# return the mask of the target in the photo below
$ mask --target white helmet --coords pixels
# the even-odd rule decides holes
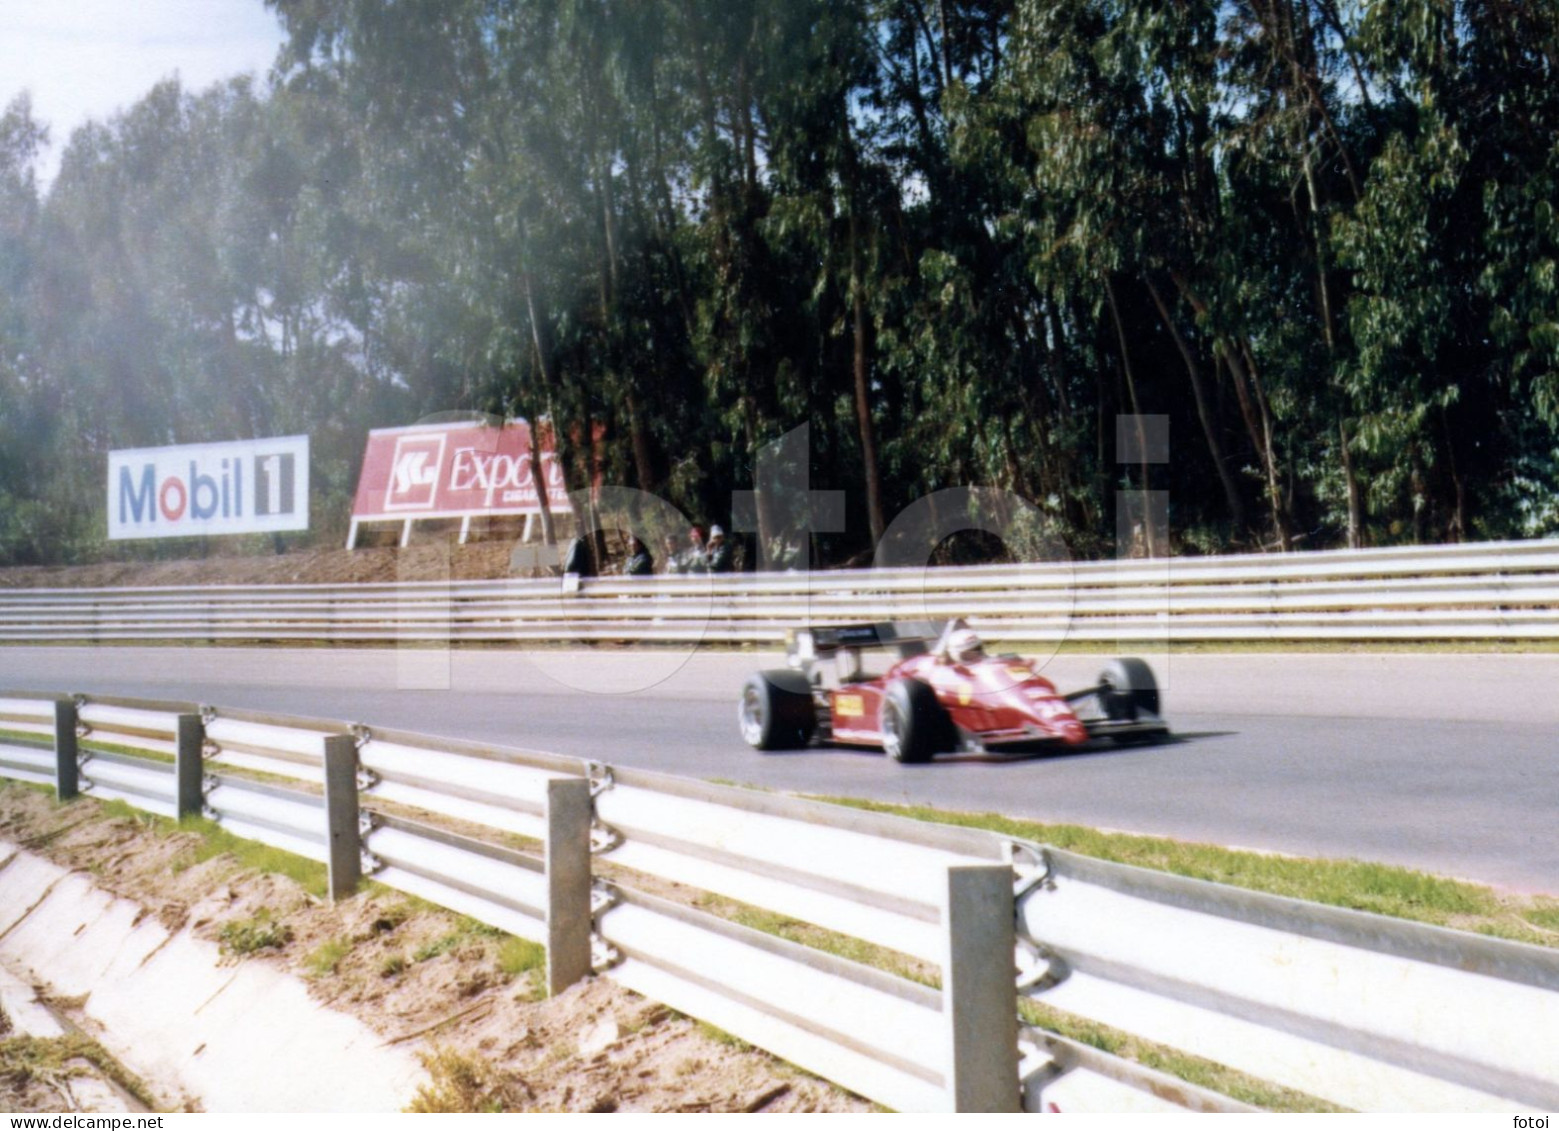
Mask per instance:
[[[968,628],[963,628],[954,632],[949,639],[947,649],[950,658],[959,663],[972,663],[983,659],[985,655],[982,640],[976,632]]]

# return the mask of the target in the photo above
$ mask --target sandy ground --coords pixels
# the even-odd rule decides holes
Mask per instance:
[[[532,1111],[870,1111],[872,1105],[706,1026],[600,979],[591,979],[550,1000],[540,1000],[540,971],[516,969],[515,943],[449,913],[381,889],[332,907],[287,878],[247,871],[228,855],[194,863],[198,837],[139,819],[109,816],[90,799],[60,806],[39,792],[8,783],[0,787],[0,836],[65,866],[91,872],[103,888],[139,903],[168,927],[190,926],[203,937],[234,942],[240,929],[260,926],[277,943],[228,960],[276,962],[306,981],[318,1001],[359,1017],[390,1044],[412,1046],[430,1068],[432,1083],[420,1093],[413,1109]],[[77,1110],[69,1092],[0,1064],[0,1110]],[[144,1082],[155,1106],[177,1105],[176,1089],[152,1079]],[[0,1027],[0,1052],[13,1036]]]
[[[510,577],[510,556],[515,544],[509,540],[495,540],[459,546],[435,540],[406,547],[369,547],[351,551],[340,549],[314,549],[279,555],[236,556],[145,562],[111,562],[74,566],[29,566],[0,568],[0,588],[97,588],[151,586],[307,584],[490,579]]]

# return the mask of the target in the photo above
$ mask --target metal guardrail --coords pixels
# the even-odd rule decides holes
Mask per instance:
[[[989,636],[1016,642],[1143,639],[1238,640],[1559,638],[1559,540],[1395,549],[948,568],[586,579],[573,591],[553,579],[386,584],[11,590],[0,593],[0,641],[50,642],[173,641],[325,641],[344,642],[493,641],[776,642],[797,625],[964,616]]]
[[[1107,863],[990,834],[548,755],[347,724],[165,702],[0,691],[0,776],[53,784],[63,799],[83,790],[159,813],[204,813],[235,833],[327,863],[333,895],[348,896],[363,875],[548,946],[548,983],[556,991],[594,971],[732,1033],[874,1100],[902,1110],[1246,1110],[1227,1097],[1015,1020],[1018,994],[1066,1013],[1342,1106],[1366,1110],[1544,1111],[1559,1105],[1559,952]],[[743,906],[805,925],[822,950],[741,924]],[[293,779],[284,786],[255,779],[254,771]]]

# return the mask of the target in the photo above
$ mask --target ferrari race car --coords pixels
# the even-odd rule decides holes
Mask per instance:
[[[841,745],[877,747],[899,762],[925,762],[938,753],[1071,747],[1105,735],[1123,744],[1166,735],[1155,677],[1146,662],[1131,658],[1108,661],[1094,685],[1064,695],[1020,656],[988,656],[978,636],[960,619],[939,630],[933,623],[872,624],[811,629],[792,632],[787,649],[789,668],[754,673],[743,687],[738,713],[742,737],[754,748],[766,751],[804,747],[816,741]],[[870,674],[863,668],[863,653],[886,653],[892,660],[881,674]]]

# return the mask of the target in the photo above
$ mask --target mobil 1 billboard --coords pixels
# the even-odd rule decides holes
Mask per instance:
[[[113,540],[295,531],[308,529],[309,446],[307,435],[271,439],[111,451],[108,463],[108,537]]]

